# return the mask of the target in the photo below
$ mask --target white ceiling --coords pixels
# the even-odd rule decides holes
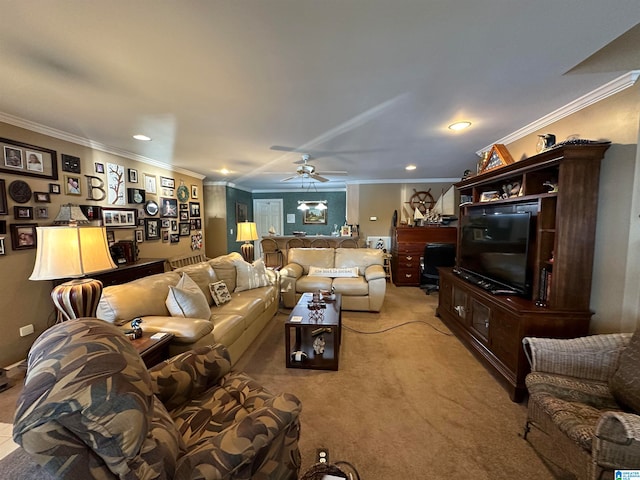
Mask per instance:
[[[638,0],[239,0],[100,0],[0,0],[3,22],[0,31],[0,112],[70,134],[112,151],[125,152],[203,175],[206,182],[223,181],[251,190],[301,188],[300,181],[279,182],[294,172],[301,154],[286,149],[309,153],[317,170],[332,180],[318,187],[344,187],[346,182],[400,181],[413,182],[458,178],[477,161],[474,152],[572,101],[628,71],[640,67],[637,29],[640,19]],[[473,127],[455,134],[446,127],[457,120],[470,120]],[[144,143],[131,139],[134,133],[147,133],[154,141]],[[403,169],[410,162],[418,166],[412,173]],[[348,171],[348,175],[332,175],[330,171]]]

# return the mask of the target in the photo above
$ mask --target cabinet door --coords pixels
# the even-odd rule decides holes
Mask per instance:
[[[492,352],[508,367],[513,371],[516,371],[519,349],[522,348],[519,327],[518,319],[513,316],[499,310],[493,312],[490,330],[491,346]]]
[[[468,295],[466,291],[453,285],[452,306],[452,311],[460,323],[466,326],[468,323],[467,319],[468,301]]]
[[[471,298],[471,328],[486,342],[488,342],[489,336],[489,329],[490,325],[491,311],[489,307]]]

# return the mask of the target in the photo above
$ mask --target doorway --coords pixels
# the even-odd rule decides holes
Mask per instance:
[[[283,199],[254,199],[253,204],[254,220],[256,224],[257,232],[260,239],[264,236],[269,235],[269,228],[273,226],[276,231],[276,235],[283,235],[284,228],[283,213]],[[262,250],[260,241],[258,239],[255,251],[255,258],[262,258]]]

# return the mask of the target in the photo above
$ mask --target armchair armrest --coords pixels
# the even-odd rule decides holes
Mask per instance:
[[[231,360],[226,347],[220,344],[201,347],[182,353],[162,362],[149,370],[152,383],[153,392],[162,402],[169,411],[182,404],[189,399],[200,394],[219,382],[221,378],[231,370]]]
[[[614,373],[618,365],[620,355],[631,339],[631,334],[622,333],[618,334],[602,334],[570,339],[555,339],[526,337],[522,339],[525,351],[533,372],[542,372],[579,378],[606,382]]]
[[[283,277],[300,278],[303,273],[303,267],[296,263],[289,263],[283,267],[280,271],[280,276]]]
[[[374,280],[380,278],[385,278],[386,280],[385,272],[382,266],[377,264],[375,265],[371,265],[366,268],[364,275],[366,280],[369,281]]]
[[[608,411],[601,416],[596,426],[593,453],[593,460],[599,467],[620,469],[627,468],[637,469],[640,465],[640,416],[632,413],[613,411]]]
[[[197,478],[208,479],[233,478],[230,474],[256,462],[266,462],[274,456],[262,450],[272,446],[277,457],[289,462],[282,467],[288,470],[300,468],[300,460],[297,444],[299,433],[299,423],[298,419],[301,409],[300,401],[293,395],[284,393],[273,397],[267,400],[262,407],[254,411],[239,421],[190,451],[180,458],[176,471],[175,478]],[[282,454],[282,449],[290,449],[293,455]],[[259,466],[253,465],[251,471],[257,471]],[[285,478],[281,471],[279,478]],[[278,439],[282,434],[283,438]]]

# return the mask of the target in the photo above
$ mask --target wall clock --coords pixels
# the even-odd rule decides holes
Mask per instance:
[[[8,189],[8,191],[10,196],[15,202],[20,203],[26,203],[30,200],[32,196],[32,192],[29,186],[25,181],[17,180],[10,183]]]
[[[61,154],[62,164],[62,171],[74,173],[81,173],[80,158],[65,154]]]
[[[180,185],[177,190],[177,198],[179,202],[184,203],[188,201],[189,197],[189,192],[188,188],[184,185]]]
[[[506,148],[503,144],[494,144],[485,157],[480,167],[479,173],[482,173],[514,163],[513,159]]]
[[[146,202],[145,207],[145,211],[147,214],[152,216],[157,214],[159,209],[158,204],[154,201],[151,200]]]

